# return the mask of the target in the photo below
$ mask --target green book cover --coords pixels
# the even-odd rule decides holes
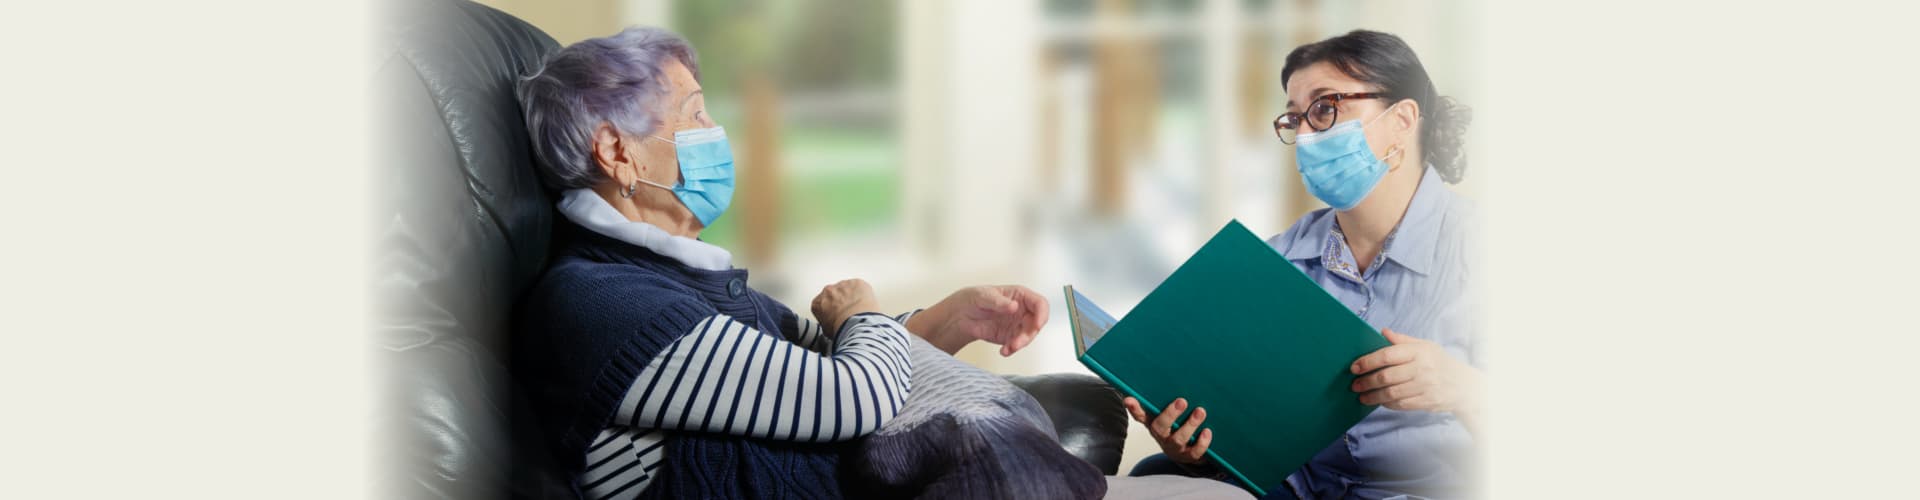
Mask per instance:
[[[1223,228],[1124,317],[1116,321],[1073,288],[1065,287],[1078,360],[1122,392],[1138,399],[1149,412],[1157,414],[1177,397],[1187,398],[1190,407],[1206,407],[1209,418],[1201,425],[1214,431],[1208,454],[1215,462],[1262,496],[1375,409],[1361,403],[1351,388],[1350,364],[1361,356],[1389,345],[1388,341],[1236,220]]]

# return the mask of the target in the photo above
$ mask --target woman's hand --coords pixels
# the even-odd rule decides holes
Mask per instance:
[[[1417,410],[1454,413],[1464,421],[1478,413],[1482,391],[1481,374],[1477,369],[1450,355],[1438,344],[1384,329],[1383,334],[1393,345],[1377,350],[1358,359],[1349,368],[1358,376],[1350,388],[1360,394],[1360,402],[1371,405],[1382,405],[1395,410]]]
[[[837,332],[844,321],[855,314],[880,311],[871,285],[860,279],[849,279],[825,286],[812,302],[811,308],[816,319],[827,332]]]
[[[967,287],[955,292],[936,304],[910,318],[906,327],[951,355],[976,339],[1000,345],[1001,356],[1009,356],[1028,345],[1046,321],[1049,310],[1048,302],[1033,290],[1017,285]]]
[[[1185,411],[1188,403],[1184,398],[1177,398],[1157,416],[1150,419],[1136,399],[1128,397],[1123,399],[1123,405],[1134,420],[1143,424],[1168,457],[1179,463],[1192,465],[1202,463],[1205,459],[1205,453],[1211,442],[1211,429],[1199,430],[1197,442],[1191,440],[1206,418],[1205,408],[1195,408],[1185,423],[1176,431],[1171,428],[1176,418]]]

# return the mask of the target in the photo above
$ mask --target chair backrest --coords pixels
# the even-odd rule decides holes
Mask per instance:
[[[531,72],[558,44],[542,31],[503,12],[464,0],[408,0],[388,3],[375,28],[377,60],[373,92],[372,221],[372,327],[383,388],[376,408],[375,477],[385,496],[407,498],[488,498],[504,496],[518,464],[512,462],[512,409],[506,352],[514,302],[537,277],[547,257],[553,209],[533,169],[534,158],[513,88],[518,77]]]

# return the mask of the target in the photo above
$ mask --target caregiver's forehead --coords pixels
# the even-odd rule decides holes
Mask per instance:
[[[1303,107],[1315,98],[1328,93],[1364,91],[1364,84],[1340,71],[1329,63],[1321,62],[1312,64],[1294,72],[1287,83],[1288,107],[1293,108]]]

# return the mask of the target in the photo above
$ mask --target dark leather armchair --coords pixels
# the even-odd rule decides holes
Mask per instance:
[[[504,352],[514,303],[545,265],[554,217],[551,194],[544,192],[531,165],[533,158],[513,90],[516,75],[526,74],[558,46],[546,33],[505,13],[464,0],[408,0],[389,4],[376,26],[375,134],[373,236],[373,333],[382,389],[376,410],[375,475],[385,496],[412,498],[551,498],[562,479],[545,474],[534,439],[519,430],[529,427],[508,371],[510,353]],[[1127,421],[1114,392],[1095,377],[1057,374],[1010,378],[1046,406],[1066,448],[1111,475],[1117,470]]]

